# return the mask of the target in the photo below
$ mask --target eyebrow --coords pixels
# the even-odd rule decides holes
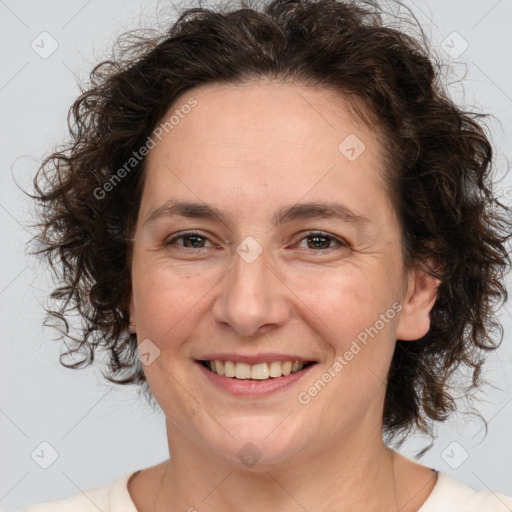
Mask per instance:
[[[283,207],[274,214],[271,220],[273,227],[289,222],[299,220],[308,220],[322,218],[331,218],[358,225],[364,226],[371,223],[370,219],[359,213],[355,212],[346,206],[335,202],[317,202],[301,203]],[[155,209],[147,218],[143,224],[144,226],[153,223],[158,219],[167,217],[178,216],[195,219],[201,219],[218,221],[226,225],[229,225],[229,217],[216,207],[205,203],[199,203],[183,201],[169,200],[163,205]]]

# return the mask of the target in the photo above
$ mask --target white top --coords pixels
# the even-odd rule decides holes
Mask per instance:
[[[489,490],[478,492],[452,478],[443,472],[438,472],[438,480],[430,495],[418,512],[512,512],[512,498]],[[33,505],[21,512],[99,512],[138,512],[129,494],[127,484],[129,479],[136,471],[121,476],[109,486],[91,489],[79,492],[66,499]]]

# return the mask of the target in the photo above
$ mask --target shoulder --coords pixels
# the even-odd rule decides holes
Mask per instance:
[[[490,490],[476,491],[470,487],[452,478],[444,473],[438,472],[438,480],[431,494],[418,512],[483,512],[512,512],[512,498]]]
[[[65,499],[64,499],[32,505],[21,512],[98,512],[99,509],[103,512],[138,512],[130,498],[127,488],[127,483],[129,479],[135,472],[131,472],[123,475],[109,485],[80,491]]]

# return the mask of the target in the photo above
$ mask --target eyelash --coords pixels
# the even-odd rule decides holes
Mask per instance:
[[[349,247],[349,244],[344,240],[324,232],[318,231],[312,231],[305,234],[300,241],[310,238],[318,237],[328,239],[337,243],[338,243],[339,247]],[[164,246],[167,247],[173,244],[176,240],[191,237],[198,237],[208,241],[208,238],[195,231],[186,231],[164,241]],[[313,249],[306,249],[307,252],[312,253],[320,253],[330,251],[334,247],[328,247],[330,248],[317,250]],[[197,248],[197,249],[178,246],[181,249],[188,250],[192,250],[195,252],[205,251],[210,249],[206,247]]]

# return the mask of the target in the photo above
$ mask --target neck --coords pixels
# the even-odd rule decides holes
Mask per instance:
[[[335,446],[331,444],[321,451],[316,447],[310,451],[304,450],[282,463],[261,467],[257,464],[250,469],[224,461],[185,439],[176,432],[168,431],[170,440],[175,442],[169,444],[171,456],[155,500],[155,512],[161,510],[196,510],[202,512],[219,512],[227,510],[243,510],[249,512],[259,512],[263,510],[278,510],[285,512],[304,510],[314,510],[320,512],[335,510],[368,512],[397,511],[400,500],[396,492],[395,477],[395,454],[385,447],[380,434],[371,439],[354,434],[349,437],[342,435]]]

